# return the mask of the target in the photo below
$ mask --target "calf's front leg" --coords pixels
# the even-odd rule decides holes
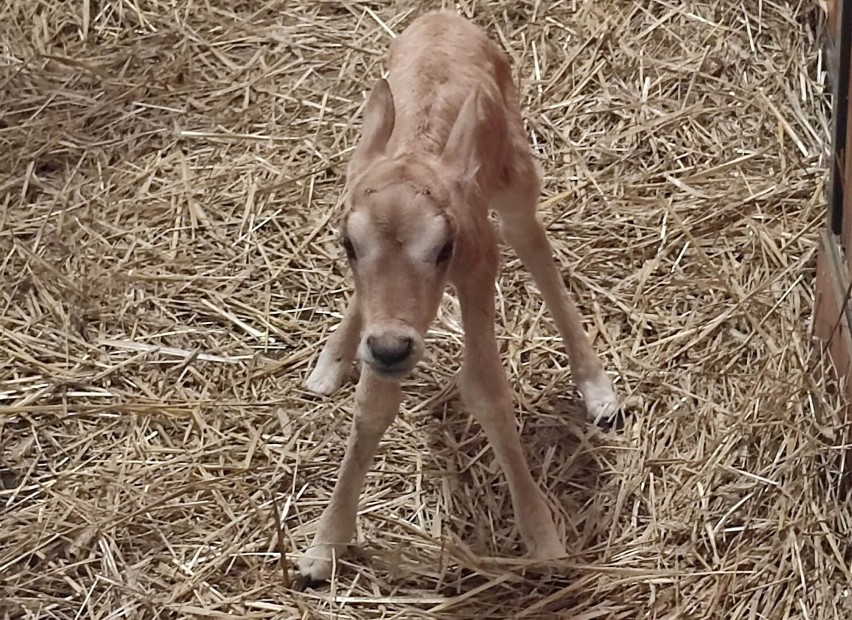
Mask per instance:
[[[381,438],[398,413],[401,400],[401,388],[399,383],[380,380],[365,363],[362,368],[359,382],[356,389],[354,418],[347,446],[329,503],[320,518],[312,544],[299,562],[300,580],[305,584],[327,580],[331,575],[334,558],[341,555],[355,533],[357,509],[366,474],[373,460]]]
[[[538,559],[550,559],[566,555],[543,493],[532,476],[522,448],[514,417],[511,390],[499,357],[499,352],[494,331],[494,280],[496,269],[496,258],[495,265],[469,277],[457,285],[465,335],[465,349],[459,384],[462,398],[484,430],[497,459],[507,479],[518,528],[530,555]]]

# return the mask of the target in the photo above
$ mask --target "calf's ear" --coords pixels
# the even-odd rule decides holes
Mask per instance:
[[[364,171],[374,159],[384,153],[394,128],[395,110],[393,98],[389,85],[385,79],[380,79],[373,89],[364,109],[361,137],[348,166],[348,175],[350,179]]]
[[[441,162],[457,176],[466,179],[473,178],[481,165],[479,148],[477,143],[481,121],[481,96],[478,88],[474,88],[464,101],[441,156]]]

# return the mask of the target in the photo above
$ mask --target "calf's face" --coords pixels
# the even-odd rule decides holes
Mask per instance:
[[[348,168],[348,192],[342,234],[342,244],[353,273],[357,298],[363,321],[363,330],[358,349],[359,358],[384,379],[398,381],[408,375],[423,355],[425,333],[436,315],[456,251],[459,234],[453,214],[463,207],[465,187],[470,186],[475,170],[472,142],[477,110],[476,92],[465,102],[441,156],[413,153],[393,153],[389,147],[394,126],[393,100],[387,83],[382,80],[373,91],[365,109],[362,136]]]
[[[424,334],[435,317],[446,283],[449,266],[454,254],[455,232],[452,220],[430,189],[405,174],[406,165],[386,161],[377,164],[371,172],[365,175],[350,194],[349,209],[342,232],[342,243],[351,267],[364,326],[358,356],[381,376],[394,380],[403,379],[422,357]]]

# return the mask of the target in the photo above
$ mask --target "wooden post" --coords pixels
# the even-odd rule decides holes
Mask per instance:
[[[829,55],[834,56],[836,72],[833,76],[832,121],[832,156],[830,160],[830,177],[828,195],[828,204],[830,212],[830,227],[835,234],[843,234],[842,219],[843,221],[845,157],[848,121],[850,72],[850,60],[852,52],[852,1],[842,0],[835,3],[835,18],[840,27],[835,32],[837,36],[833,44],[829,38]]]
[[[833,88],[830,175],[827,191],[828,222],[821,236],[817,269],[814,331],[816,336],[825,341],[838,378],[843,384],[847,404],[845,418],[846,423],[850,422],[849,405],[852,401],[852,305],[850,301],[852,265],[852,158],[846,155],[852,151],[852,109],[850,105],[850,81],[852,77],[852,0],[834,0],[827,3],[828,14],[827,18],[828,30],[827,52]],[[852,450],[846,450],[843,486],[848,490],[852,485]],[[846,442],[852,444],[852,429],[848,430]]]

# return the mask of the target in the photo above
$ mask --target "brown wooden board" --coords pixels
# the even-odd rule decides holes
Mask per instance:
[[[837,51],[838,27],[838,4],[837,0],[828,0],[826,3],[826,18],[823,45],[829,87],[833,87],[838,71]]]
[[[830,176],[827,190],[828,208],[828,223],[821,237],[817,269],[814,331],[816,336],[825,341],[838,378],[843,386],[846,403],[852,403],[852,311],[849,301],[850,283],[852,271],[852,159],[846,155],[852,150],[852,106],[849,94],[852,75],[852,0],[834,0],[827,3],[827,34],[826,49],[829,71],[829,81],[833,90],[832,103],[833,107],[831,141]],[[848,489],[852,481],[852,451],[847,451],[844,484]],[[847,443],[852,442],[852,429],[847,436]],[[850,414],[847,405],[846,424]]]
[[[826,20],[828,38],[833,41],[836,37],[837,31],[837,18],[838,0],[825,0],[827,17]]]
[[[817,267],[816,288],[816,310],[814,327],[815,335],[825,341],[837,376],[844,388],[844,395],[847,404],[844,423],[848,425],[850,414],[849,403],[852,403],[852,331],[848,301],[850,282],[836,237],[827,229],[822,233]],[[846,490],[852,488],[852,450],[847,449],[842,484]],[[847,434],[846,443],[852,442],[852,430]]]
[[[843,306],[850,280],[844,271],[840,248],[835,237],[825,230],[821,238],[817,270],[816,316],[814,330],[817,337],[826,341],[839,378],[850,378],[850,361],[852,361],[852,336],[848,314],[848,307]],[[847,381],[847,391],[852,398],[852,382]]]

